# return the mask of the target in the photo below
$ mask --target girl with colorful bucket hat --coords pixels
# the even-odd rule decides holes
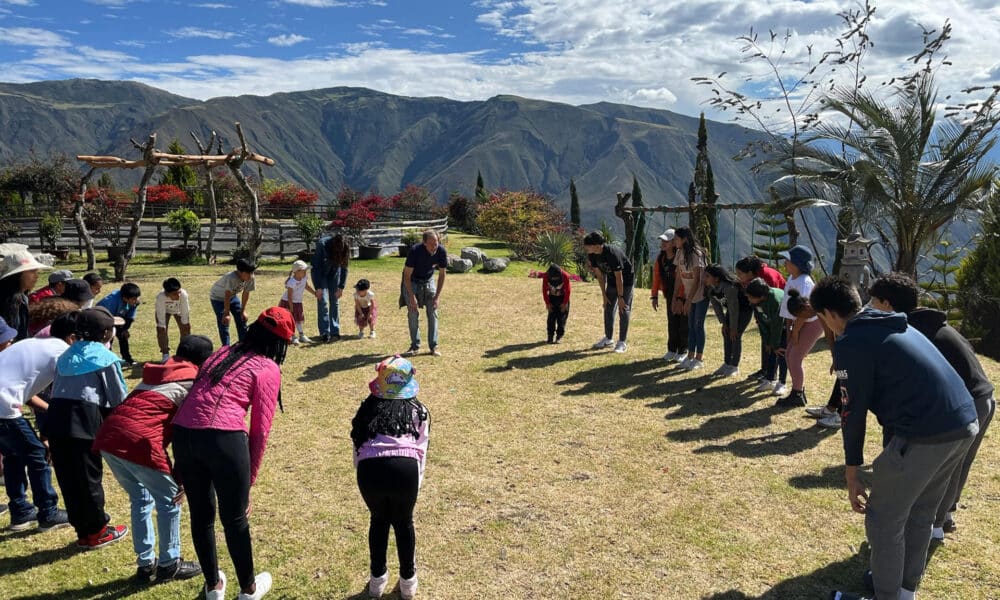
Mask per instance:
[[[256,481],[270,431],[275,408],[281,406],[280,390],[281,376],[279,365],[284,361],[289,343],[296,331],[291,312],[279,306],[265,309],[235,346],[223,346],[203,363],[186,399],[174,418],[173,447],[176,471],[184,483],[189,505],[192,539],[205,579],[205,600],[221,600],[232,597],[226,595],[226,578],[218,568],[215,537],[216,497],[219,518],[225,531],[226,544],[238,578],[240,590],[237,600],[258,600],[270,590],[273,578],[266,571],[255,576],[249,520],[251,487]],[[249,431],[244,423],[248,411],[250,415]]]
[[[413,520],[413,512],[423,477],[430,425],[429,411],[416,398],[419,389],[413,364],[397,355],[380,362],[376,367],[377,376],[369,384],[370,394],[362,403],[352,421],[351,435],[359,490],[370,512],[369,542],[370,562],[369,596],[377,598],[385,591],[389,578],[386,559],[390,526],[394,530],[400,567],[399,589],[401,598],[408,600],[414,598],[418,586],[415,562],[416,541]]]

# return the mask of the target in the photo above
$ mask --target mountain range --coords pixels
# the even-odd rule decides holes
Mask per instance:
[[[570,179],[576,181],[584,227],[595,227],[602,221],[621,226],[613,214],[615,192],[631,191],[633,174],[639,180],[646,206],[685,204],[695,162],[698,119],[666,111],[607,103],[578,106],[511,96],[464,102],[438,97],[402,97],[362,88],[343,87],[259,96],[220,97],[204,101],[185,98],[140,83],[78,79],[20,84],[0,83],[0,162],[7,164],[29,153],[104,154],[138,158],[128,139],[142,140],[155,131],[162,150],[175,138],[194,154],[193,130],[206,142],[211,129],[220,132],[225,152],[237,144],[234,122],[241,121],[250,149],[275,159],[277,165],[264,171],[264,177],[284,179],[320,192],[321,200],[330,201],[342,185],[392,194],[410,182],[427,188],[442,201],[453,191],[471,196],[479,172],[490,189],[534,189],[554,198],[560,206],[568,207]],[[759,132],[732,124],[708,121],[708,142],[720,203],[760,202],[765,184],[750,171],[749,164],[731,158],[749,143],[760,138]],[[723,254],[749,252],[749,236],[754,228],[749,211],[726,212],[720,220]],[[650,231],[686,222],[686,216],[653,216]],[[830,243],[830,226],[825,218],[815,224],[821,243]],[[138,171],[112,173],[124,185],[136,185]]]

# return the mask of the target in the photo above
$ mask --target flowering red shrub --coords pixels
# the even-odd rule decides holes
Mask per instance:
[[[277,188],[269,193],[265,199],[268,205],[274,207],[302,207],[314,205],[318,200],[318,193],[314,191],[308,190],[292,185],[288,185]]]
[[[354,202],[347,208],[336,211],[334,218],[331,222],[331,227],[346,229],[349,236],[360,243],[364,237],[364,230],[370,227],[380,215],[391,207],[391,202],[382,196],[372,193]]]
[[[124,207],[131,205],[135,197],[127,193],[114,190],[110,190],[105,188],[89,188],[85,195],[85,203],[91,203],[100,200],[103,204],[112,203]]]
[[[479,229],[484,236],[507,242],[517,257],[522,258],[529,256],[537,239],[542,233],[552,231],[562,231],[566,229],[566,219],[564,213],[548,198],[532,190],[522,191],[500,191],[492,193],[489,199],[479,206],[476,218]]]
[[[169,184],[148,186],[146,190],[146,198],[148,203],[155,204],[184,204],[190,201],[186,192],[177,186]],[[133,193],[138,193],[138,188],[133,188]]]
[[[434,205],[434,201],[427,189],[413,184],[408,184],[402,191],[392,196],[390,200],[392,208],[401,210],[417,212],[425,212],[430,210]]]

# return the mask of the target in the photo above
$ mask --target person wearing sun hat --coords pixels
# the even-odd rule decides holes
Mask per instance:
[[[397,355],[380,362],[376,367],[376,376],[369,384],[370,395],[362,402],[352,421],[351,434],[359,490],[370,512],[369,539],[370,562],[369,595],[378,598],[386,589],[389,578],[386,559],[390,526],[394,530],[400,567],[399,589],[401,597],[406,600],[414,598],[418,586],[415,561],[416,538],[413,522],[413,512],[423,477],[429,438],[430,416],[426,407],[416,399],[419,388],[413,365],[407,360]]]
[[[783,351],[787,366],[788,372],[791,377],[792,391],[787,397],[779,398],[775,405],[786,408],[807,406],[805,387],[804,361],[824,332],[822,324],[817,317],[798,318],[788,310],[788,300],[794,295],[793,290],[803,298],[809,298],[815,283],[810,274],[814,267],[812,251],[805,246],[798,245],[778,254],[783,260],[788,276],[779,313],[786,323],[786,331],[787,346]],[[781,397],[784,393],[784,385],[776,382],[773,393]]]
[[[226,577],[219,568],[215,542],[216,498],[218,503],[218,514],[240,586],[239,600],[258,600],[270,590],[273,581],[269,572],[255,574],[249,522],[250,488],[256,481],[262,461],[276,406],[280,407],[281,364],[296,330],[291,312],[281,307],[271,307],[262,312],[237,344],[220,348],[203,363],[187,397],[175,416],[173,446],[176,473],[184,484],[189,506],[192,539],[205,580],[205,600],[222,600],[226,598]],[[251,414],[249,430],[245,423],[247,411]]]
[[[688,317],[680,311],[675,310],[675,300],[684,303],[684,287],[676,285],[677,267],[674,261],[677,250],[674,242],[675,230],[670,228],[658,237],[660,244],[660,252],[654,262],[650,298],[654,311],[658,310],[660,292],[662,291],[665,302],[665,311],[667,319],[667,347],[663,359],[669,363],[682,360],[686,355],[688,336]]]
[[[301,260],[297,260],[292,263],[290,272],[285,284],[285,290],[279,302],[279,306],[290,311],[296,324],[298,334],[292,340],[293,346],[302,343],[311,343],[311,339],[304,334],[304,296],[306,292],[315,296],[317,291],[311,287],[306,277],[309,269],[309,264]]]
[[[28,325],[29,321],[27,292],[33,289],[37,283],[39,271],[52,268],[37,261],[30,251],[18,249],[4,255],[0,268],[0,315],[8,325],[17,330],[17,341],[28,336]]]

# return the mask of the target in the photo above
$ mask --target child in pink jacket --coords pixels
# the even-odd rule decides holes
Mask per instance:
[[[184,482],[190,509],[192,538],[206,582],[206,600],[222,600],[226,597],[226,578],[218,568],[214,529],[215,515],[213,491],[218,500],[218,511],[240,586],[239,600],[259,600],[271,589],[272,579],[267,571],[255,576],[248,516],[250,505],[249,490],[256,480],[270,430],[276,404],[280,405],[280,365],[284,360],[288,345],[296,330],[291,313],[284,308],[273,307],[264,311],[249,328],[245,337],[237,345],[220,349],[203,364],[187,398],[175,417],[173,447],[177,472]],[[245,415],[250,411],[249,432],[245,425]]]

